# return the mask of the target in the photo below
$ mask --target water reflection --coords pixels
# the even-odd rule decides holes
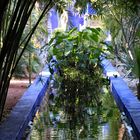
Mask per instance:
[[[91,80],[85,78],[82,82],[78,77],[70,80],[70,77],[65,77],[65,81],[62,81],[61,90],[57,90],[54,81],[49,92],[50,96],[49,97],[49,105],[45,111],[40,113],[35,122],[34,129],[31,135],[32,140],[59,140],[118,140],[118,133],[120,124],[119,121],[119,113],[110,94],[105,89],[103,94],[95,93],[90,84]]]

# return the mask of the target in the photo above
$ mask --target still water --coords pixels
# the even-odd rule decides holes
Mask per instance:
[[[87,90],[84,86],[83,90],[81,86],[80,86],[79,90],[73,81],[72,84],[71,82],[72,88],[66,88],[67,86],[64,87],[63,90],[59,91],[55,88],[54,83],[53,81],[48,93],[44,100],[45,102],[40,111],[35,118],[32,132],[30,136],[30,140],[118,140],[119,130],[121,124],[120,121],[120,115],[118,110],[111,95],[105,87],[104,89],[104,93],[103,93],[97,97],[94,94],[93,90]]]

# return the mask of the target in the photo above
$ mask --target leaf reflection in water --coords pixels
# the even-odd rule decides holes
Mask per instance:
[[[91,79],[83,78],[83,80],[82,81],[79,77],[73,78],[67,76],[69,75],[66,76],[62,82],[63,85],[58,89],[57,89],[52,86],[51,87],[50,91],[58,91],[54,93],[53,100],[51,95],[49,99],[48,115],[48,119],[46,124],[42,121],[43,126],[42,136],[40,133],[32,134],[31,135],[31,139],[33,139],[33,135],[41,135],[39,139],[50,140],[94,140],[92,139],[99,140],[117,140],[118,136],[118,131],[120,123],[118,120],[119,120],[119,113],[113,100],[111,95],[105,90],[106,92],[101,94],[95,95],[97,94],[92,87],[92,84]],[[36,131],[40,131],[38,130],[36,129]],[[35,132],[35,130],[32,131]]]

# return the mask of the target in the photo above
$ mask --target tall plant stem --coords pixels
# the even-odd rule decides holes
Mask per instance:
[[[31,79],[32,73],[31,60],[31,52],[29,50],[29,87],[31,84]],[[30,18],[30,31],[31,29],[31,25],[32,27],[31,22],[31,15]]]
[[[17,57],[17,53],[20,47],[21,38],[25,28],[28,20],[35,5],[36,0],[26,0],[20,1],[22,0],[17,0],[15,6],[14,11],[12,15],[11,19],[9,22],[5,37],[4,36],[2,46],[0,52],[0,120],[2,117],[2,115],[6,99],[9,85],[10,84],[10,80],[20,59],[30,40],[39,23],[43,17],[50,9],[54,4],[51,0],[49,0],[44,9],[37,22],[33,28],[32,29],[29,35],[25,41],[25,44],[19,56],[20,57]],[[2,30],[1,29],[0,32],[0,36],[2,32]]]

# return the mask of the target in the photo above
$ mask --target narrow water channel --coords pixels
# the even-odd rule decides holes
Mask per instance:
[[[105,87],[103,92],[99,97],[95,96],[93,90],[88,90],[79,83],[79,85],[76,84],[75,81],[71,82],[72,86],[68,88],[67,81],[65,81],[65,86],[59,92],[56,87],[57,83],[56,84],[53,80],[47,95],[44,99],[46,103],[42,106],[41,111],[37,115],[34,121],[33,129],[30,135],[30,140],[118,140],[119,134],[119,130],[121,125],[120,120],[120,115],[118,110],[111,95]],[[98,97],[100,99],[98,102]]]

